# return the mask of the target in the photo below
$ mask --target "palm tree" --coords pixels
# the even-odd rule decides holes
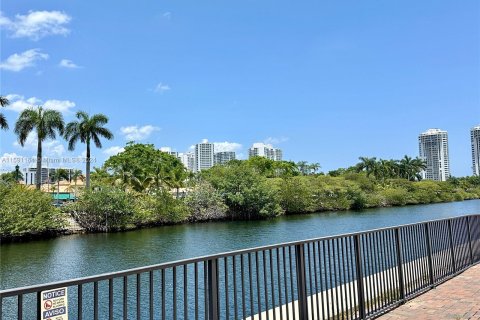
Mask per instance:
[[[60,188],[60,181],[65,180],[66,180],[69,178],[69,174],[67,170],[59,168],[60,169],[56,169],[51,177],[52,177],[52,182],[57,182],[57,203],[59,203],[60,197],[59,198]]]
[[[0,114],[0,129],[7,130],[8,128],[8,123],[5,116],[1,113]],[[9,100],[5,97],[4,96],[0,96],[0,105],[1,107],[5,107],[10,104]]]
[[[309,165],[310,171],[311,169],[312,174],[316,174],[316,173],[321,167],[322,166],[318,163],[313,163]]]
[[[426,162],[419,158],[418,157],[414,159],[406,155],[399,161],[400,175],[401,177],[410,180],[410,181],[421,180],[421,176],[420,172],[426,169]]]
[[[375,157],[370,158],[366,157],[358,157],[361,162],[356,165],[358,173],[359,172],[365,170],[367,174],[368,177],[372,174],[376,175],[378,168],[377,161]]]
[[[302,175],[307,175],[309,167],[307,162],[305,161],[300,161],[296,163],[296,165],[298,169]]]
[[[76,115],[78,121],[70,122],[66,127],[65,134],[65,138],[68,142],[68,149],[72,152],[75,148],[75,144],[79,141],[86,144],[86,188],[90,188],[90,168],[91,154],[90,147],[92,140],[97,148],[102,148],[102,144],[100,140],[101,137],[105,138],[109,140],[113,139],[113,135],[111,131],[103,126],[108,123],[108,117],[102,114],[96,114],[91,117],[85,112],[79,111]]]
[[[14,132],[17,134],[20,145],[24,146],[29,134],[35,130],[37,135],[37,153],[36,184],[36,188],[39,190],[41,186],[42,158],[42,143],[47,139],[56,139],[57,130],[62,135],[64,131],[64,122],[62,114],[59,112],[54,110],[44,109],[40,107],[35,108],[37,109],[31,108],[22,111],[16,123]]]
[[[133,172],[136,170],[132,170],[131,166],[125,162],[118,165],[114,170],[114,176],[113,185],[117,186],[122,187],[125,192],[129,187],[136,188],[141,185],[140,180],[137,176],[139,176],[138,172]]]
[[[187,173],[185,168],[183,165],[180,165],[176,166],[171,170],[166,178],[166,183],[170,188],[174,188],[176,191],[176,197],[178,200],[179,196],[179,189],[185,186],[185,181],[187,177]]]
[[[79,179],[83,181],[83,177],[82,172],[81,170],[73,170],[73,172],[71,174],[70,179],[74,180],[74,196],[76,200],[77,184],[78,179]]]

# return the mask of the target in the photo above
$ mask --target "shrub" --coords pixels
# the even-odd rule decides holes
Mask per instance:
[[[137,194],[135,201],[135,210],[133,222],[137,225],[173,224],[185,221],[188,217],[188,210],[184,203],[181,199],[176,199],[167,191],[163,189],[160,189],[151,194]]]
[[[248,218],[246,219],[273,217],[282,214],[282,209],[279,204],[275,192],[271,184],[268,183],[266,178],[257,173],[253,168],[242,163],[233,162],[223,166],[216,166],[206,171],[202,172],[202,177],[212,185],[222,196],[229,209],[229,213],[236,218]]]
[[[309,177],[299,176],[286,179],[278,179],[276,182],[278,190],[278,194],[280,203],[283,209],[288,213],[298,213],[311,212],[315,211],[315,209],[312,198],[312,192],[309,186]]]
[[[397,188],[389,188],[382,191],[382,194],[385,199],[387,205],[397,206],[404,205],[408,203],[409,196],[407,191],[405,189]]]
[[[205,181],[199,181],[192,191],[188,193],[185,199],[185,205],[189,208],[190,214],[189,221],[202,221],[223,219],[227,217],[227,212],[228,208],[219,192],[214,189],[211,184]]]
[[[52,199],[50,195],[37,190],[33,190],[21,185],[13,184],[10,185],[0,184],[0,237],[4,238],[11,237],[40,234],[59,230],[64,228],[66,224],[65,220],[61,212],[52,205]]]
[[[98,190],[86,190],[81,196],[78,201],[67,206],[63,209],[71,214],[80,225],[88,231],[101,231],[125,229],[130,222],[131,224],[134,211],[135,200],[133,194],[125,192],[119,188],[113,187],[103,187]]]
[[[349,188],[347,192],[348,196],[352,202],[350,208],[354,210],[361,210],[367,207],[367,198],[364,192],[361,190],[357,188]]]

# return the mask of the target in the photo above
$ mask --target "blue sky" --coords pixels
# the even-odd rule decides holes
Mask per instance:
[[[1,9],[1,94],[10,96],[13,103],[5,112],[12,128],[20,110],[28,105],[41,103],[64,112],[66,121],[70,121],[77,110],[107,114],[116,140],[105,142],[103,150],[94,150],[98,165],[111,153],[123,146],[130,139],[184,151],[205,137],[214,142],[226,142],[221,147],[234,149],[242,156],[253,142],[268,141],[283,149],[286,159],[319,162],[325,171],[354,164],[360,155],[393,158],[418,154],[418,134],[434,126],[448,131],[452,172],[456,176],[470,175],[471,171],[469,129],[480,122],[480,2],[476,1],[300,1],[106,1],[96,2],[72,1],[24,1],[4,0]],[[15,144],[15,137],[11,131],[0,133],[0,157],[35,155],[34,138],[25,149]],[[68,152],[63,141],[49,141],[46,145],[48,157],[81,157],[84,146],[80,144],[75,152]],[[10,165],[2,163],[4,170]]]

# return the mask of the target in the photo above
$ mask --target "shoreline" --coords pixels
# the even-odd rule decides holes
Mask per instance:
[[[230,221],[262,221],[275,219],[281,217],[288,216],[305,215],[320,214],[328,212],[345,212],[350,211],[360,213],[366,211],[384,208],[407,207],[421,205],[429,205],[447,203],[471,201],[472,200],[480,200],[480,197],[470,199],[447,201],[443,201],[423,203],[409,203],[402,205],[385,205],[366,208],[358,210],[354,209],[333,209],[311,212],[307,212],[287,213],[273,217],[267,217],[263,218],[259,217],[247,219],[233,218],[234,217],[226,218],[205,220],[193,221],[186,221],[175,223],[158,223],[139,225],[130,225],[124,229],[105,231],[89,231],[84,229],[80,229],[75,226],[69,228],[58,230],[51,230],[41,233],[20,235],[5,237],[0,237],[0,246],[15,243],[23,243],[58,238],[64,236],[77,234],[81,235],[107,233],[122,233],[166,226],[212,223]],[[65,220],[74,220],[70,217],[66,217]]]

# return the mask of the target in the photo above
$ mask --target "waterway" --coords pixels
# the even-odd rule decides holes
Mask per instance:
[[[261,221],[235,221],[167,226],[121,233],[74,235],[24,243],[2,244],[0,248],[0,289],[4,289],[69,279],[149,265],[170,261],[251,247],[339,234],[463,215],[480,213],[480,200],[365,210],[364,211],[328,212],[306,215],[287,216]]]

